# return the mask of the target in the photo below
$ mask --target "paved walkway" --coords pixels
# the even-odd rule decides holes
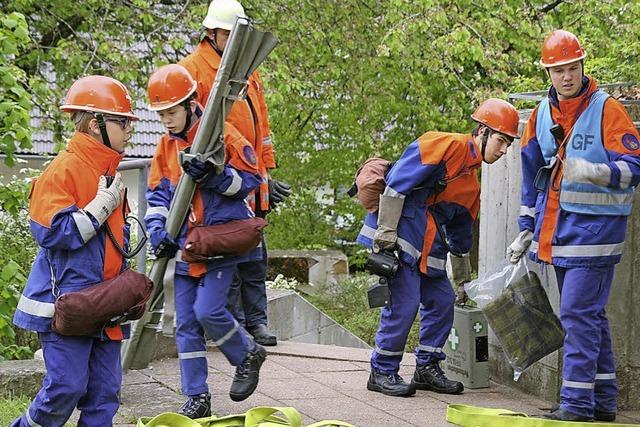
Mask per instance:
[[[230,400],[228,393],[234,371],[222,354],[214,350],[209,351],[209,382],[214,410],[219,415],[241,413],[254,406],[293,406],[303,415],[303,423],[307,424],[323,419],[340,419],[360,427],[405,426],[439,427],[452,425],[445,421],[446,407],[450,402],[509,409],[534,415],[542,413],[544,408],[550,408],[548,403],[506,387],[493,384],[488,389],[470,390],[459,396],[441,395],[421,390],[412,398],[392,398],[366,390],[370,352],[366,350],[283,341],[276,347],[268,347],[269,355],[261,371],[261,379],[257,391],[246,401],[237,403]],[[178,360],[173,358],[155,361],[148,369],[126,372],[122,392],[122,405],[115,423],[120,426],[133,425],[138,417],[156,415],[161,412],[176,411],[185,400],[180,394],[180,384]],[[410,379],[414,369],[412,354],[406,354],[400,372],[406,380]],[[640,423],[640,411],[629,411],[619,415],[618,422]]]

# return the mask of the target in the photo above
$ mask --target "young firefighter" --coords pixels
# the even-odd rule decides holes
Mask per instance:
[[[483,160],[490,165],[504,155],[517,134],[519,117],[516,109],[504,100],[488,99],[481,104],[471,117],[478,124],[472,135],[436,132],[427,132],[409,145],[399,159],[386,173],[386,188],[380,198],[378,212],[368,214],[358,237],[358,242],[376,251],[398,249],[400,257],[400,265],[396,275],[390,279],[391,305],[383,308],[371,361],[371,374],[366,388],[392,396],[412,396],[417,388],[441,393],[456,394],[464,391],[461,383],[447,379],[438,362],[445,359],[443,348],[453,323],[455,294],[445,272],[447,249],[466,256],[452,256],[454,283],[459,284],[469,281],[470,269],[468,253],[472,244],[472,226],[478,214],[480,189],[476,171]],[[416,369],[410,385],[397,374],[408,334],[419,308],[420,312],[420,338],[416,353]],[[447,242],[442,241],[445,233]]]
[[[119,395],[121,380],[120,341],[128,337],[128,326],[117,326],[105,329],[95,336],[63,336],[51,330],[55,298],[68,292],[78,291],[118,275],[125,269],[124,258],[108,237],[104,226],[108,225],[120,247],[126,247],[128,232],[124,216],[124,182],[116,169],[123,156],[125,146],[131,135],[131,121],[138,119],[132,112],[131,99],[125,86],[117,80],[103,76],[89,76],[78,79],[69,90],[61,110],[70,113],[76,130],[68,144],[33,183],[29,206],[31,231],[40,248],[14,316],[16,326],[37,332],[43,350],[46,372],[44,384],[25,413],[12,423],[12,427],[46,426],[57,427],[65,424],[76,407],[80,410],[79,426],[110,426],[119,406]],[[105,175],[114,176],[109,186]]]
[[[236,401],[244,400],[251,395],[257,386],[259,370],[266,357],[265,349],[254,342],[226,308],[227,295],[237,264],[244,261],[260,259],[261,253],[260,246],[244,256],[227,257],[205,263],[183,263],[179,249],[183,247],[188,230],[195,226],[220,224],[254,216],[243,200],[261,181],[253,148],[236,132],[225,132],[225,146],[226,164],[219,174],[207,163],[194,158],[180,166],[179,151],[188,152],[193,141],[204,109],[196,100],[196,83],[185,68],[174,63],[160,68],[151,75],[148,85],[150,109],[156,111],[168,132],[161,137],[150,170],[147,198],[149,207],[145,219],[153,250],[160,257],[176,257],[175,273],[176,338],[180,362],[182,392],[189,398],[179,411],[192,419],[211,415],[210,393],[208,389],[205,333],[223,353],[232,365],[237,367],[230,393],[231,398]],[[189,215],[176,239],[170,236],[164,228],[171,201],[183,170],[198,183]]]
[[[249,78],[246,99],[234,103],[225,123],[225,129],[233,129],[241,134],[254,149],[257,160],[257,166],[262,179],[259,187],[249,195],[247,199],[256,216],[264,218],[272,207],[284,200],[291,193],[288,185],[270,178],[269,171],[276,167],[267,110],[262,82],[256,70]],[[230,31],[239,17],[246,17],[242,4],[235,0],[212,0],[209,6],[208,12],[202,23],[206,30],[206,34],[194,51],[180,62],[191,74],[198,83],[198,101],[204,106],[207,101],[227,44]],[[263,259],[244,262],[238,265],[235,278],[229,293],[229,307],[240,323],[244,326],[259,344],[270,346],[277,344],[277,337],[267,329],[267,305],[265,281],[267,266],[267,250],[263,240]]]
[[[552,85],[546,98],[533,112],[522,136],[522,204],[519,224],[521,232],[508,249],[512,262],[516,262],[527,250],[534,261],[553,265],[560,290],[560,319],[565,333],[563,363],[563,380],[560,396],[560,405],[547,417],[565,421],[613,421],[616,416],[617,385],[611,339],[605,308],[613,279],[614,267],[621,259],[625,238],[627,218],[631,212],[634,189],[640,180],[640,145],[637,131],[623,106],[598,88],[594,79],[584,75],[583,60],[586,55],[576,36],[567,31],[556,30],[547,37],[542,47],[541,65],[547,69]]]

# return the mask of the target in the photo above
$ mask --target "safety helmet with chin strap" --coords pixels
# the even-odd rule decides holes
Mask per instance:
[[[132,100],[126,87],[119,81],[110,77],[98,75],[92,75],[80,78],[73,83],[66,94],[64,104],[60,106],[60,110],[71,113],[82,111],[93,113],[98,122],[103,141],[106,146],[111,148],[110,143],[106,129],[104,114],[126,117],[132,120],[138,120],[137,116],[133,114],[132,107]]]
[[[485,126],[489,129],[504,134],[511,138],[518,138],[519,114],[513,105],[503,100],[495,98],[490,98],[481,103],[471,116],[474,121]],[[484,159],[489,132],[485,132],[482,138],[481,152]]]
[[[209,6],[207,14],[202,23],[205,28],[212,29],[218,28],[230,31],[238,18],[247,18],[243,7],[237,0],[212,0]]]

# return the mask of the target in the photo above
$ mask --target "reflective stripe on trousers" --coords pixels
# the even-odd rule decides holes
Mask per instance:
[[[176,315],[176,341],[180,360],[182,391],[184,395],[192,396],[208,391],[207,380],[208,371],[207,367],[205,333],[220,350],[234,367],[239,365],[246,357],[251,345],[247,334],[226,308],[227,295],[236,267],[235,263],[219,268],[214,268],[200,279],[176,274],[175,293]]]
[[[373,370],[389,373],[397,373],[403,355],[407,337],[420,305],[420,344],[416,349],[417,364],[421,365],[445,359],[442,348],[450,331],[453,321],[453,305],[455,298],[452,288],[445,274],[433,276],[427,276],[419,272],[417,267],[412,269],[405,264],[401,263],[398,274],[390,281],[392,308],[383,307],[381,314],[380,322],[375,341],[376,345],[371,358],[371,365]]]
[[[608,322],[605,310],[613,277],[614,266],[598,268],[568,268],[554,267],[561,295],[560,308],[560,318],[565,334],[564,346],[563,383],[561,389],[561,406],[565,409],[584,416],[593,416],[594,407],[600,410],[616,412],[617,384],[615,378],[615,365]]]
[[[45,357],[46,372],[42,387],[25,413],[11,427],[63,427],[71,416],[76,406],[81,413],[77,425],[110,427],[119,407],[119,393],[122,376],[119,341],[102,341],[96,338],[64,336],[51,332],[38,334]]]

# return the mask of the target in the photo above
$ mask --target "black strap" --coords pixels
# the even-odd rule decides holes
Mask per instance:
[[[106,125],[103,114],[98,112],[94,114],[97,120],[102,137],[104,145],[108,147],[108,148],[112,148],[110,142],[106,128]]]
[[[109,226],[107,221],[103,224],[110,239],[114,246],[118,251],[124,258],[129,259],[133,257],[139,253],[144,247],[147,241],[148,237],[140,220],[136,216],[130,215],[125,217],[125,222],[130,219],[134,220],[139,224],[139,229],[142,230],[142,237],[133,251],[127,252],[118,242]],[[126,211],[127,190],[125,187],[125,194],[123,204],[123,217]]]
[[[350,188],[347,192],[347,194],[349,197],[353,197],[358,193],[358,189],[356,184],[354,181],[352,185]]]

